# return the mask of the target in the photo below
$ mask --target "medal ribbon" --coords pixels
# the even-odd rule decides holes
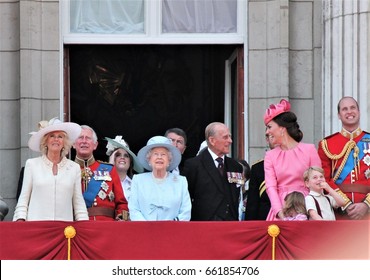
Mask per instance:
[[[338,178],[335,182],[337,184],[341,184],[345,179],[351,171],[355,166],[355,162],[351,160],[349,160],[349,158],[353,159],[354,149],[352,149],[352,150],[350,153],[346,163],[341,173]],[[359,150],[358,159],[358,161],[363,160],[361,159],[365,156],[364,152],[360,146],[360,144],[363,140],[364,139],[369,139],[370,141],[370,136],[369,134],[365,134],[357,143],[357,146]]]
[[[93,202],[99,191],[101,186],[101,181],[99,180],[95,180],[93,175],[88,185],[87,189],[83,194],[87,208],[89,208],[91,207]],[[106,171],[110,172],[114,166],[100,163],[99,167],[95,170],[100,171]]]

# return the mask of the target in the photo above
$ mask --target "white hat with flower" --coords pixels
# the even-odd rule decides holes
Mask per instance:
[[[81,132],[81,127],[77,123],[69,122],[64,122],[60,121],[56,116],[49,121],[43,120],[38,123],[38,131],[34,132],[30,132],[31,136],[28,142],[29,148],[34,151],[38,152],[42,151],[40,149],[41,139],[47,134],[54,131],[63,131],[67,133],[70,141],[74,142],[79,136]]]
[[[141,173],[145,170],[139,162],[136,155],[131,151],[128,145],[124,139],[123,140],[122,136],[118,135],[113,139],[106,137],[105,138],[108,142],[106,146],[107,150],[106,155],[111,156],[116,149],[121,148],[123,149],[130,154],[133,159],[133,168],[136,172]]]

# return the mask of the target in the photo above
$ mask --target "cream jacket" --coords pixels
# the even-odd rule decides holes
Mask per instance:
[[[40,157],[29,159],[26,162],[22,187],[19,199],[14,212],[13,220],[24,219],[28,221],[46,220],[73,221],[88,220],[88,215],[81,188],[81,173],[80,166],[76,163],[64,157],[58,165],[58,174],[53,176],[52,168],[53,164],[44,155]]]

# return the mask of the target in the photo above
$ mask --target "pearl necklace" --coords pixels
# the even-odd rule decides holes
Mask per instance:
[[[152,171],[152,177],[155,183],[159,184],[163,183],[166,179],[168,174],[168,172],[166,172],[165,176],[161,178],[156,178],[153,173]]]

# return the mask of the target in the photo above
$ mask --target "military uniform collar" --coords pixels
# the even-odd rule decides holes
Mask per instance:
[[[92,165],[95,161],[93,154],[88,160],[86,160],[82,159],[77,156],[76,155],[75,162],[79,164],[81,168],[87,167]]]
[[[346,129],[342,128],[340,133],[345,137],[349,139],[353,139],[359,136],[362,132],[361,128],[359,127],[352,132],[347,131]]]

